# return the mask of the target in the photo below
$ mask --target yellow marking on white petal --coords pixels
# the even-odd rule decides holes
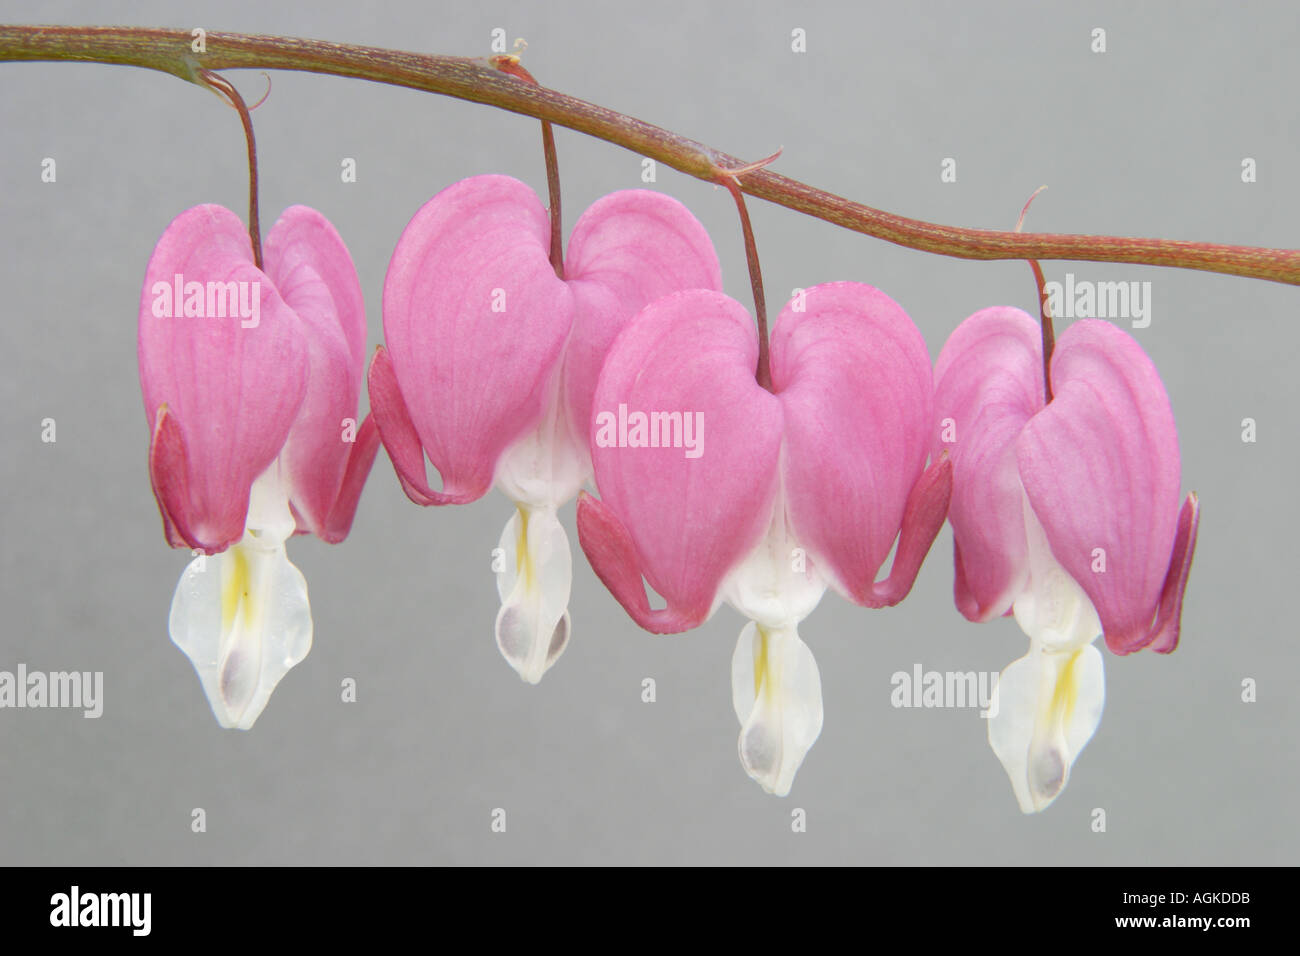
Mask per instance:
[[[1058,668],[1053,654],[1041,663],[1053,675],[1050,694],[1040,694],[1040,711],[1030,743],[1027,762],[1028,784],[1035,810],[1041,810],[1053,801],[1065,787],[1074,755],[1068,753],[1067,732],[1079,695],[1077,668],[1083,649],[1071,653]]]
[[[757,626],[756,628],[759,639],[755,647],[754,658],[754,689],[755,699],[761,696],[770,700],[772,689],[772,681],[768,680],[768,634],[762,626]],[[766,685],[767,692],[762,691]]]
[[[1067,726],[1073,714],[1078,695],[1078,688],[1075,667],[1081,657],[1081,650],[1072,653],[1056,678],[1054,687],[1045,715],[1050,722],[1061,727]]]
[[[526,592],[532,593],[535,589],[535,575],[532,558],[528,548],[527,536],[528,514],[523,506],[517,505],[517,509],[519,517],[518,531],[516,539],[516,573],[523,581]]]
[[[242,612],[246,613],[250,595],[250,584],[247,558],[242,547],[236,543],[227,552],[227,561],[223,562],[222,599],[222,633],[231,633],[237,618]]]

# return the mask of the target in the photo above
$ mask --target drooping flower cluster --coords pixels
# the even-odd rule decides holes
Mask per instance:
[[[722,291],[720,267],[706,231],[680,203],[653,191],[619,191],[595,203],[575,224],[563,268],[549,256],[549,212],[525,184],[504,176],[477,176],[444,189],[418,211],[398,241],[383,285],[383,344],[367,370],[372,417],[356,426],[365,349],[365,313],[356,274],[342,241],[318,212],[293,206],[270,232],[261,270],[237,216],[215,205],[186,211],[163,234],[148,268],[140,309],[140,374],[151,434],[149,471],[169,544],[201,552],[179,582],[169,622],[173,639],[190,657],[221,725],[250,728],[280,678],[307,653],[313,633],[305,581],[285,557],[285,541],[296,532],[342,541],[381,439],[404,491],[418,505],[470,504],[497,486],[514,505],[493,557],[500,602],[494,633],[503,656],[525,681],[537,683],[570,641],[571,550],[557,511],[577,495],[580,544],[597,575],[637,624],[654,634],[693,630],[727,602],[744,616],[730,680],[743,769],[768,792],[785,795],[824,722],[819,669],[798,628],[829,588],[869,609],[901,602],[946,518],[953,527],[956,608],[974,622],[1012,614],[1030,639],[1029,655],[1006,668],[988,737],[1026,813],[1055,800],[1100,717],[1104,693],[1098,634],[1113,651],[1174,650],[1198,521],[1194,494],[1179,508],[1181,473],[1172,410],[1154,367],[1131,336],[1103,322],[1081,320],[1064,333],[1050,363],[1054,400],[1045,403],[1039,326],[1018,309],[984,309],[960,325],[932,367],[926,343],[904,309],[879,290],[853,281],[807,288],[785,307],[773,326],[768,367],[754,318]],[[425,458],[438,470],[440,489],[430,484]],[[647,583],[667,604],[651,608]]]

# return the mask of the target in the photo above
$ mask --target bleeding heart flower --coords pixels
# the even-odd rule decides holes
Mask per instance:
[[[506,176],[483,175],[449,186],[419,210],[398,241],[384,287],[385,348],[377,350],[368,373],[371,402],[381,435],[407,496],[421,505],[461,504],[481,498],[494,483],[516,504],[493,558],[502,605],[494,627],[500,651],[525,681],[536,683],[561,654],[568,640],[571,553],[556,510],[573,497],[591,473],[586,431],[596,379],[607,349],[628,318],[653,299],[684,288],[720,289],[720,267],[706,231],[682,204],[652,191],[618,191],[592,205],[574,226],[562,281],[550,262],[547,210],[527,185]],[[441,474],[442,491],[428,487],[424,454]]]
[[[365,306],[351,258],[335,230],[319,212],[303,206],[289,207],[266,238],[264,270],[256,268],[248,235],[237,215],[219,205],[199,205],[179,215],[161,236],[148,265],[139,309],[138,354],[145,408],[152,431],[148,468],[169,544],[202,552],[181,575],[170,611],[170,634],[194,665],[220,725],[251,728],[281,677],[311,649],[312,627],[305,580],[286,557],[285,542],[291,534],[310,532],[334,544],[348,535],[359,496],[378,447],[378,432],[368,418],[358,430],[355,420],[365,356]]]
[[[935,370],[938,431],[933,450],[947,449],[953,457],[953,494],[949,518],[954,531],[955,601],[968,619],[982,622],[1011,612],[1030,639],[1029,653],[1004,670],[991,710],[989,741],[1008,774],[1023,812],[1043,810],[1065,787],[1072,764],[1095,731],[1105,701],[1102,657],[1092,643],[1102,633],[1111,650],[1122,655],[1147,647],[1166,654],[1177,646],[1182,601],[1196,539],[1199,506],[1193,493],[1180,506],[1180,459],[1172,407],[1152,362],[1129,334],[1101,320],[1078,320],[1060,337],[1051,359],[1052,402],[1045,405],[1039,324],[1019,309],[998,307],[978,311],[959,326],[942,349]]]
[[[926,471],[932,402],[929,354],[920,333],[899,305],[871,286],[845,282],[812,287],[786,306],[776,322],[771,344],[771,393],[755,382],[759,344],[754,321],[742,305],[721,294],[699,290],[654,301],[633,320],[612,347],[595,392],[592,453],[599,500],[583,494],[577,514],[581,544],[597,574],[638,625],[657,634],[694,629],[725,600],[748,618],[732,660],[733,705],[740,723],[739,754],[745,770],[769,792],[784,796],[823,723],[818,667],[796,629],[830,586],[857,604],[880,608],[905,598],[946,513],[952,473],[946,457]],[[694,422],[694,447],[673,438],[677,413],[683,425]],[[890,576],[880,583],[874,579],[898,537],[899,545]],[[641,576],[667,603],[651,609]]]

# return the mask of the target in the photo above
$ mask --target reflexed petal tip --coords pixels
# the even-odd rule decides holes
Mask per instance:
[[[380,445],[380,436],[374,416],[370,415],[362,422],[348,453],[344,475],[325,525],[318,535],[328,543],[338,543],[345,539],[350,531],[360,497]]]
[[[707,619],[711,610],[711,598],[685,607],[671,605],[662,609],[651,609],[646,593],[635,545],[616,515],[601,501],[583,491],[578,494],[577,523],[580,544],[593,569],[604,585],[639,626],[648,631],[659,634],[678,633],[694,628]]]
[[[1199,499],[1195,493],[1189,493],[1181,510],[1179,524],[1169,568],[1162,591],[1159,609],[1148,646],[1158,653],[1171,653],[1178,646],[1183,599],[1196,544],[1199,522]]]
[[[164,525],[164,532],[169,544],[175,548],[190,547],[213,552],[223,550],[243,534],[243,520],[219,530],[216,539],[205,547],[203,543],[196,541],[188,526],[188,464],[185,453],[184,436],[165,403],[159,406],[149,451],[149,470],[151,483]]]
[[[458,493],[434,492],[428,485],[424,450],[396,378],[388,351],[382,346],[378,346],[372,359],[368,375],[369,395],[373,419],[403,489],[412,501],[421,505],[465,504],[480,497],[489,489],[487,485]]]
[[[859,602],[869,607],[895,606],[906,597],[915,581],[920,568],[947,516],[952,490],[952,464],[945,451],[918,479],[908,499],[901,527],[897,553],[889,576],[885,581],[872,583],[870,592]]]

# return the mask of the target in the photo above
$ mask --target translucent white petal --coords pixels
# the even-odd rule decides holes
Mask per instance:
[[[573,498],[591,474],[591,465],[584,436],[574,435],[559,399],[559,375],[555,375],[546,409],[536,427],[523,435],[505,450],[497,464],[494,482],[514,502],[534,508],[557,508]]]
[[[264,547],[268,548],[285,542],[294,532],[296,524],[289,506],[289,493],[282,478],[280,463],[278,459],[255,480],[250,489],[249,505],[246,520],[246,532],[252,535]]]
[[[514,589],[519,576],[518,542],[521,540],[523,531],[523,509],[517,506],[504,528],[498,543],[498,549],[501,553],[500,570],[496,570],[496,583],[500,602],[504,604]]]
[[[500,543],[504,556],[503,570],[498,573],[498,590],[503,604],[496,618],[496,639],[502,654],[526,682],[535,684],[558,658],[568,643],[570,620],[567,609],[572,582],[572,558],[567,536],[552,507],[535,510],[521,505],[506,525]]]
[[[1023,631],[1050,653],[1077,649],[1090,643],[1103,631],[1095,609],[1085,591],[1056,560],[1052,553],[1044,530],[1022,491],[1028,550],[1029,577],[1025,592],[1018,597],[1013,605],[1015,618]]]
[[[768,793],[787,796],[801,762],[821,732],[823,712],[819,671],[810,649],[802,642],[794,628],[768,630],[750,621],[742,631],[732,661],[733,707],[742,726],[737,747],[743,767]]]
[[[772,628],[793,627],[813,611],[825,593],[827,585],[810,558],[790,532],[786,520],[783,496],[778,496],[770,526],[765,537],[724,579],[719,591],[727,601],[748,619]]]
[[[312,623],[305,578],[288,560],[282,543],[269,548],[248,532],[242,541],[219,555],[196,558],[189,564],[176,587],[168,623],[172,640],[191,659],[220,726],[251,729],[283,675],[307,655],[312,643]]]
[[[1102,632],[1101,622],[1086,592],[1055,559],[1045,533],[1026,496],[1022,496],[1030,574],[1024,591],[1012,605],[1017,622],[1030,639],[1030,652],[1004,670],[991,703],[988,731],[990,745],[1006,770],[1022,812],[1031,813],[1045,809],[1066,787],[1072,764],[1097,728],[1104,704],[1104,671],[1101,654],[1092,643]]]
[[[1022,813],[1043,811],[1065,789],[1072,765],[1097,728],[1104,705],[1104,672],[1101,652],[1091,643],[1073,651],[1055,652],[1045,649],[1038,641],[1031,641],[1030,653],[1005,668],[995,690],[988,726],[989,743],[1007,772]]]

